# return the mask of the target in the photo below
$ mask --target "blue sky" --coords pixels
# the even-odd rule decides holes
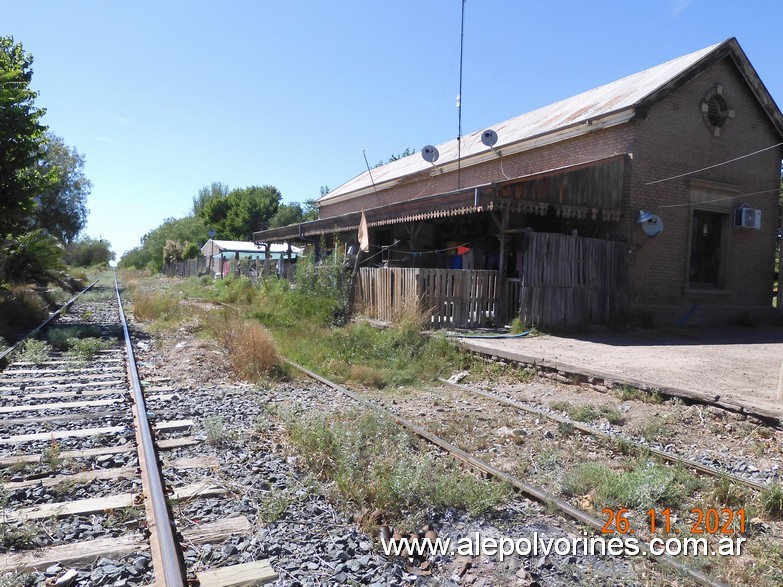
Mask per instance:
[[[166,218],[185,216],[198,189],[216,180],[234,187],[271,184],[280,189],[286,202],[316,197],[322,184],[335,188],[364,170],[363,148],[371,165],[396,153],[457,137],[460,0],[284,0],[190,0],[113,2],[104,0],[70,0],[66,2],[0,0],[0,35],[12,35],[35,57],[33,82],[49,128],[87,158],[85,173],[93,182],[86,235],[108,239],[118,256]],[[511,0],[467,0],[465,11],[462,134],[476,130],[735,36],[778,104],[783,106],[783,71],[780,48],[783,2],[778,0],[515,1]]]

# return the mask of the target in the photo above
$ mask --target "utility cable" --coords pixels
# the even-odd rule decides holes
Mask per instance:
[[[750,153],[719,163],[699,169],[674,176],[645,183],[644,185],[647,186],[685,177],[697,173],[715,168],[744,159],[777,147],[783,146],[783,142],[764,148],[754,152]]]

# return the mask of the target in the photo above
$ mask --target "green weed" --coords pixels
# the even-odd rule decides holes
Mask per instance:
[[[49,356],[52,351],[52,347],[44,341],[33,339],[29,339],[23,344],[20,356],[21,360],[24,361],[39,364],[43,363],[48,360]]]
[[[63,463],[63,459],[61,455],[61,450],[60,445],[56,441],[52,440],[49,447],[42,451],[40,459],[41,463],[45,464],[51,472],[58,472]]]
[[[647,464],[640,462],[631,471],[616,473],[605,465],[593,463],[585,463],[569,471],[564,475],[561,488],[565,495],[578,496],[594,492],[596,503],[609,507],[647,508],[655,506],[677,507],[682,501],[684,496],[681,486],[675,482],[675,474],[665,467],[657,464]]]
[[[730,507],[741,506],[745,505],[747,494],[745,490],[739,485],[724,476],[720,476],[713,484],[712,493],[712,497],[715,503]]]
[[[210,416],[205,419],[204,426],[207,444],[211,446],[221,446],[227,439],[227,434],[223,418],[216,416]]]
[[[621,401],[639,401],[652,404],[660,404],[666,400],[657,390],[649,392],[627,385],[622,385],[614,388],[615,393]]]
[[[88,361],[101,351],[105,349],[110,345],[109,341],[104,340],[100,338],[90,337],[88,338],[72,338],[68,340],[70,348],[67,353],[69,357],[75,360],[84,362]]]
[[[779,519],[783,518],[783,487],[779,484],[775,484],[761,491],[759,498],[760,507],[764,514],[771,519]]]
[[[454,507],[464,509],[476,515],[497,506],[509,497],[510,489],[503,484],[478,478],[460,471],[451,464],[430,454],[422,453],[416,439],[392,422],[369,412],[352,411],[338,416],[324,416],[288,415],[287,428],[292,442],[310,470],[321,478],[332,482],[341,498],[354,505],[378,508],[388,513],[392,519],[400,520],[408,513],[418,511],[428,507]]]

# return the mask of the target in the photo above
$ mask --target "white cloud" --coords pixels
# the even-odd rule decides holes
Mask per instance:
[[[693,0],[672,0],[671,6],[671,10],[672,14],[675,18],[679,16],[680,13],[686,9],[692,4]]]

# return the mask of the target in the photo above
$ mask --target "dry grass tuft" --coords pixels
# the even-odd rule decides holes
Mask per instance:
[[[24,286],[14,286],[8,290],[0,290],[0,335],[10,336],[14,330],[24,329],[34,326],[46,319],[49,315],[47,303],[39,293]]]
[[[181,316],[180,297],[171,294],[137,290],[134,294],[132,299],[133,305],[133,315],[136,320],[143,322],[151,322],[157,320],[174,320]]]
[[[394,306],[391,317],[391,323],[396,326],[402,329],[414,332],[419,332],[427,328],[430,322],[430,312],[423,308],[420,297],[409,293],[400,302]]]
[[[352,365],[350,369],[350,380],[366,387],[380,389],[386,386],[386,379],[384,374],[378,370],[368,366],[362,365]]]
[[[233,372],[238,376],[248,381],[258,381],[273,376],[277,376],[283,373],[283,365],[272,337],[265,327],[258,323],[244,320],[240,315],[229,311],[215,311],[205,313],[203,317],[206,327],[213,335],[228,351],[228,359]]]

